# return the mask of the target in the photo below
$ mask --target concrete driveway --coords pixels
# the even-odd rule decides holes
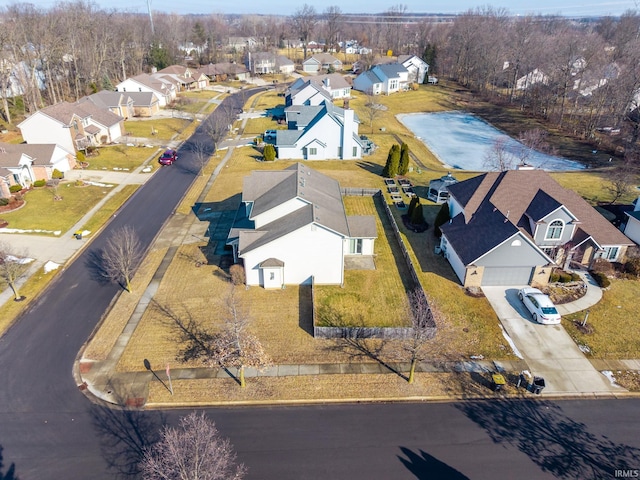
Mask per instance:
[[[608,379],[594,368],[561,325],[543,325],[533,322],[531,316],[517,296],[520,286],[483,287],[483,291],[498,316],[501,323],[528,365],[532,375],[541,376],[545,379],[546,387],[542,393],[565,394],[583,394],[587,393],[604,394],[624,391],[619,387],[612,385]]]

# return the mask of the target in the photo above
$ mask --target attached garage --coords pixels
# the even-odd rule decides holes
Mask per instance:
[[[517,285],[529,285],[533,276],[535,269],[530,267],[486,267],[485,266],[481,284],[483,286],[494,286]]]

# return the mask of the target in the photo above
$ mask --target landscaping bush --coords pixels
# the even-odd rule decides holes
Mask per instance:
[[[16,184],[17,185],[11,185],[9,189],[10,193],[15,193],[19,192],[24,188],[20,185]]]
[[[398,169],[400,164],[401,150],[399,144],[393,144],[389,151],[387,160],[384,168],[383,169],[382,176],[387,178],[391,178],[395,177],[398,173]]]
[[[36,187],[44,187],[46,184],[46,180],[42,179],[41,179],[33,182],[33,186]]]
[[[629,258],[625,263],[623,268],[625,273],[631,276],[640,277],[640,257],[633,258]]]
[[[276,157],[276,152],[274,146],[271,144],[267,144],[264,148],[263,154],[265,162],[266,161],[274,161]]]
[[[440,226],[445,224],[450,220],[449,207],[448,203],[446,202],[442,204],[442,205],[436,217],[434,225],[434,235],[439,238],[443,235],[440,229]]]
[[[0,206],[5,206],[9,204],[9,199],[5,198],[0,198]]]
[[[593,278],[596,282],[601,288],[605,288],[609,287],[611,283],[609,279],[604,273],[592,270],[591,269],[590,273]]]
[[[79,151],[76,154],[77,162],[81,163],[86,161],[86,157],[83,152]]]
[[[234,285],[240,285],[245,284],[246,280],[245,271],[242,265],[238,264],[235,264],[230,267],[229,272],[230,272],[231,280]]]
[[[58,169],[54,169],[52,173],[52,178],[55,179],[63,179],[64,177],[64,176],[63,172],[59,171]]]
[[[614,274],[614,268],[612,264],[608,261],[602,258],[598,258],[593,262],[592,267],[592,271],[593,271],[605,274]]]

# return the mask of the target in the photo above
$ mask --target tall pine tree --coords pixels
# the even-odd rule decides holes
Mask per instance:
[[[386,163],[382,173],[383,177],[387,178],[391,178],[395,177],[398,173],[399,166],[400,162],[400,148],[398,144],[394,144],[390,149]]]
[[[398,175],[406,175],[409,169],[409,147],[407,143],[402,143],[401,148],[401,152],[399,165],[398,170]]]

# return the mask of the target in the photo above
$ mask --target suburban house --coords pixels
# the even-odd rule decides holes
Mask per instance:
[[[306,78],[299,78],[290,86],[285,94],[285,107],[296,105],[319,105],[327,101],[331,101],[332,99],[328,92],[320,85],[309,80]]]
[[[338,73],[334,73],[328,74],[303,77],[299,78],[291,84],[288,90],[290,92],[294,92],[303,88],[307,83],[312,83],[320,87],[329,94],[330,98],[335,100],[337,99],[350,98],[352,88],[350,83],[346,80],[344,76]]]
[[[448,260],[461,283],[465,286],[547,284],[552,267],[590,267],[594,260],[601,258],[613,262],[624,258],[627,247],[634,244],[576,193],[562,188],[545,170],[523,169],[502,172],[490,172],[449,186],[449,210],[451,220],[440,227],[442,235],[439,249]]]
[[[128,95],[121,92],[104,90],[80,99],[81,101],[88,100],[98,107],[103,109],[107,109],[126,120],[133,117],[135,114],[133,99]]]
[[[304,60],[302,64],[303,71],[307,73],[317,74],[323,71],[329,72],[332,71],[341,71],[343,68],[342,62],[338,59],[331,55],[326,53],[317,53]]]
[[[103,144],[111,143],[124,134],[124,119],[107,109],[101,108],[86,99],[77,103],[62,102],[45,108],[34,113],[18,125],[24,139],[28,144],[49,143],[59,144],[62,148],[70,152],[85,149],[90,146],[97,146]]]
[[[351,257],[373,256],[374,252],[374,242],[377,235],[375,218],[371,216],[346,216],[339,182],[298,162],[282,171],[255,171],[244,179],[241,203],[227,240],[233,251],[234,261],[242,261],[246,274],[246,285],[251,286],[261,286],[265,288],[282,288],[286,285],[315,284],[340,285],[344,283],[345,262]]]
[[[180,86],[181,90],[203,89],[208,86],[209,80],[207,76],[195,69],[179,65],[172,65],[158,71],[151,76],[153,77],[160,78],[164,76],[174,79]]]
[[[248,69],[245,66],[234,63],[223,62],[223,63],[210,64],[202,66],[197,71],[206,76],[212,82],[218,82],[225,81],[229,79],[234,80],[244,81],[250,78]]]
[[[360,74],[354,79],[353,88],[359,91],[374,95],[383,94],[389,94],[408,89],[408,84],[409,72],[406,67],[398,63],[375,65],[369,70]]]
[[[159,106],[163,107],[171,103],[176,98],[177,92],[177,88],[174,82],[169,81],[164,78],[153,77],[147,74],[140,74],[129,78],[120,83],[116,87],[116,91],[129,93],[136,92],[147,92],[155,94],[159,101]]]
[[[627,237],[635,242],[635,243],[640,245],[640,197],[634,201],[634,210],[630,212],[625,212],[627,219],[626,223],[625,223],[623,232]]]
[[[150,92],[130,92],[126,93],[133,103],[134,117],[150,117],[156,114],[160,111],[160,101],[154,93]]]
[[[429,68],[429,65],[422,59],[414,55],[400,55],[398,58],[398,63],[404,66],[408,71],[408,82],[422,84],[427,76]]]
[[[251,49],[255,48],[258,43],[255,38],[251,37],[239,37],[233,36],[229,38],[228,45],[230,49],[240,50]]]
[[[63,172],[69,171],[76,166],[76,160],[74,153],[68,151],[59,145],[53,144],[16,144],[0,143],[0,198],[7,198],[11,195],[9,189],[13,185],[30,186],[35,180],[48,180],[52,178],[53,169]]]
[[[294,62],[285,56],[269,52],[248,52],[246,58],[246,65],[249,71],[254,75],[265,74],[282,74],[289,75],[295,71],[295,66]]]
[[[532,71],[521,77],[516,80],[516,90],[525,90],[536,84],[540,84],[546,85],[549,81],[549,77],[540,70],[536,68]]]
[[[285,108],[285,114],[288,130],[276,130],[275,148],[279,159],[321,160],[332,159],[361,159],[363,149],[362,142],[358,135],[358,126],[360,122],[354,111],[348,107],[348,102],[345,102],[345,108],[336,107],[329,99],[318,105],[293,105]]]

